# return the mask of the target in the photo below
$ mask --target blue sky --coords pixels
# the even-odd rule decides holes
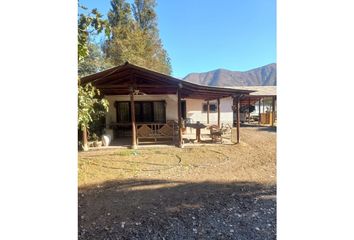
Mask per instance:
[[[173,71],[172,75],[176,77],[181,78],[192,72],[203,72],[221,68],[232,70],[243,71],[262,66],[267,64],[276,62],[276,0],[157,0],[157,8],[158,22],[161,38],[165,48],[170,56]],[[110,0],[80,0],[80,3],[91,9],[96,7],[102,14],[106,15],[110,7]]]

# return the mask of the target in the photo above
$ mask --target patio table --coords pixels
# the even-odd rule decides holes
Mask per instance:
[[[201,130],[202,128],[206,128],[207,126],[203,124],[198,121],[195,123],[186,123],[186,125],[184,126],[189,127],[196,129],[196,138],[197,142],[200,142],[201,140],[200,136]]]

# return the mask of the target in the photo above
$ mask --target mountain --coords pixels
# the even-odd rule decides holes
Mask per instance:
[[[184,77],[183,80],[202,85],[215,86],[276,86],[276,63],[272,63],[264,66],[246,71],[232,71],[224,69],[219,69],[207,72],[201,73],[191,73]]]

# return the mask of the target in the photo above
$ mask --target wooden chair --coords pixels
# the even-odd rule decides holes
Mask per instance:
[[[216,125],[212,125],[208,128],[210,129],[210,134],[212,141],[212,142],[216,143],[218,142],[222,143],[222,130]]]

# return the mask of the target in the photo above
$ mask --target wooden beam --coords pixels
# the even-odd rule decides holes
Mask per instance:
[[[250,109],[251,103],[250,98],[248,98],[248,124],[250,124]]]
[[[207,102],[207,124],[209,124],[209,120],[210,108],[210,104],[208,99]]]
[[[235,142],[239,143],[240,141],[240,97],[237,97],[236,107],[237,111],[236,109],[237,115],[237,121],[236,125],[237,131],[237,141]]]
[[[183,147],[183,143],[182,130],[182,114],[181,97],[181,90],[179,86],[177,89],[177,94],[178,102],[177,100],[178,108],[178,147]]]
[[[218,97],[217,102],[218,119],[218,128],[220,128],[220,100]]]
[[[272,120],[271,118],[272,124],[270,125],[274,126],[275,116],[275,96],[273,96],[272,99]]]
[[[131,70],[125,68],[121,68],[118,72],[118,70],[113,71],[107,75],[107,74],[104,75],[99,77],[92,83],[94,86],[99,85],[106,84],[111,82],[115,82],[117,83],[119,82],[128,80],[129,82],[131,79]]]
[[[106,95],[130,95],[130,92],[127,90],[108,89],[107,89],[100,89],[101,94]],[[167,90],[163,92],[156,90],[150,90],[144,89],[146,90],[141,90],[141,92],[147,95],[153,95],[170,94],[176,94],[176,93],[175,89],[174,91],[171,90],[170,92],[167,88]]]
[[[134,91],[135,90],[131,89],[130,98],[130,105],[131,113],[130,111],[131,116],[132,134],[132,138],[131,147],[132,149],[136,149],[137,148],[136,135],[136,128],[135,111],[134,95]]]
[[[166,85],[148,84],[136,84],[137,89],[144,88],[159,88],[157,89],[166,88],[173,88],[174,91],[176,91],[176,87],[171,85]],[[97,86],[97,88],[106,89],[125,89],[125,90],[130,87],[130,85],[124,84],[113,84],[109,85],[103,85]]]
[[[133,71],[137,78],[137,79],[144,80],[142,81],[148,80],[148,82],[155,82],[159,84],[173,85],[175,86],[179,83],[175,80],[169,79],[165,77],[157,76],[151,74],[143,73],[135,70]],[[179,79],[178,81],[180,81]]]
[[[185,98],[196,99],[201,99],[206,101],[209,100],[209,101],[214,100],[218,98],[225,98],[230,96],[232,95],[226,95],[228,96],[223,95],[219,95],[205,94],[200,94],[194,93],[196,94],[191,93],[187,94],[189,93],[183,93],[183,95],[181,95]]]
[[[261,99],[259,99],[258,106],[259,110],[258,108],[259,114],[258,121],[258,125],[260,125],[261,121]]]

